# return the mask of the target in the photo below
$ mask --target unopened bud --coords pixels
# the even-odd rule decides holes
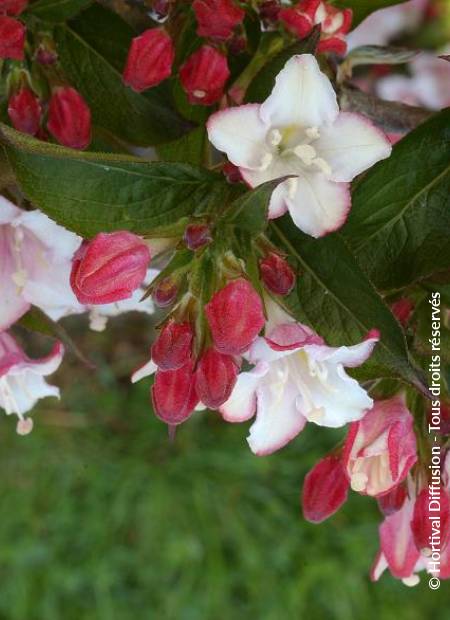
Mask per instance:
[[[349,483],[344,471],[340,457],[335,455],[328,455],[318,462],[306,476],[304,482],[302,496],[302,502],[303,512],[305,519],[313,523],[318,523],[323,521],[335,513],[342,505],[346,500],[348,495]]]
[[[211,46],[203,45],[187,59],[180,69],[180,77],[181,83],[190,103],[202,105],[211,105],[216,102],[222,97],[225,84],[229,77],[230,73],[228,67],[227,58],[220,52]]]
[[[157,371],[152,389],[152,397],[156,416],[168,424],[173,425],[178,425],[187,419],[193,411],[199,400],[196,394],[193,370],[194,363],[192,359],[183,366],[177,370]]]
[[[176,282],[170,277],[166,277],[159,282],[152,292],[152,296],[153,300],[157,306],[161,308],[165,308],[171,305],[175,300],[178,294],[178,287]]]
[[[91,116],[90,109],[81,95],[78,91],[71,87],[58,87],[54,91],[50,100],[47,127],[50,132],[59,143],[65,146],[81,150],[87,148],[91,140]]]
[[[123,74],[123,81],[134,90],[139,92],[155,86],[170,76],[175,53],[172,41],[169,35],[163,30],[159,28],[153,28],[147,30],[139,36],[133,39],[129,50],[126,65]]]
[[[26,28],[21,22],[13,18],[6,16],[0,16],[0,59],[24,60],[24,52]]]
[[[211,347],[201,357],[195,374],[196,390],[198,397],[203,404],[212,409],[217,409],[225,402],[229,399],[237,379],[238,367],[232,356],[220,353]]]
[[[40,121],[42,109],[38,97],[28,88],[23,88],[11,96],[8,102],[8,114],[15,129],[24,133],[31,135],[36,135],[40,127]]]
[[[209,244],[212,240],[211,233],[209,227],[205,224],[191,224],[186,227],[184,235],[184,239],[186,246],[190,249],[194,251],[205,245]]]
[[[294,287],[295,283],[295,273],[287,261],[273,251],[264,258],[259,263],[261,277],[267,289],[275,294],[283,296],[288,295]]]
[[[174,370],[179,368],[185,364],[190,359],[192,349],[193,333],[191,325],[186,322],[182,323],[178,323],[173,319],[169,319],[162,329],[157,339],[152,346],[151,353],[153,362],[162,370]]]

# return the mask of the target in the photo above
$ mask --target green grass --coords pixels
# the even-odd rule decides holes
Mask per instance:
[[[58,379],[65,392],[61,403],[44,402],[35,414],[35,431],[25,438],[14,435],[14,421],[1,417],[0,592],[0,620],[213,620],[251,618],[258,620],[286,620],[310,617],[316,620],[416,620],[448,618],[449,589],[445,582],[439,592],[429,591],[425,579],[413,590],[385,575],[377,585],[369,583],[368,571],[377,547],[377,525],[380,518],[374,502],[353,494],[346,506],[332,519],[317,527],[303,521],[299,506],[299,492],[305,471],[336,441],[337,433],[311,426],[286,449],[268,458],[253,457],[245,442],[246,427],[226,425],[213,413],[199,413],[179,430],[174,446],[168,443],[165,428],[150,412],[147,383],[131,387],[125,377],[145,350],[138,338],[130,346],[119,328],[109,334],[87,336],[99,368],[95,376],[71,360]],[[109,343],[115,341],[115,350],[111,353]]]

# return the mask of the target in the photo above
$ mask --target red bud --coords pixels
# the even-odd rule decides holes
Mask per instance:
[[[50,132],[53,136],[60,144],[76,149],[84,149],[88,147],[91,139],[91,116],[90,109],[81,95],[73,87],[58,87],[54,91],[50,100],[47,127]]]
[[[196,389],[197,394],[201,402],[211,409],[218,409],[223,403],[227,401],[231,394],[237,379],[238,367],[233,357],[218,352],[211,347],[202,356],[199,361],[195,375]]]
[[[153,362],[162,370],[174,370],[179,368],[185,364],[190,359],[192,346],[193,334],[192,328],[190,324],[186,322],[182,323],[176,323],[173,319],[169,319],[162,329],[157,339],[152,346],[151,353]]]
[[[136,91],[140,92],[158,84],[170,76],[174,57],[174,50],[172,41],[169,35],[163,30],[159,28],[151,28],[132,40],[125,68],[123,74],[124,83],[128,85]]]
[[[23,12],[26,7],[28,3],[28,0],[0,0],[0,15],[9,14],[7,15],[12,15],[16,16]]]
[[[177,296],[178,292],[178,286],[169,276],[160,281],[153,291],[152,296],[153,300],[157,306],[161,308],[165,308],[171,305],[175,300]]]
[[[145,277],[150,259],[150,253],[146,244],[137,236],[126,231],[119,231],[112,233],[100,233],[90,242],[85,241],[74,256],[71,275],[71,286],[78,300],[84,304],[106,304],[129,298],[132,294],[141,284]]]
[[[42,109],[38,98],[29,88],[23,88],[10,97],[8,104],[8,114],[15,129],[24,133],[35,135],[38,133],[40,126],[40,121]]]
[[[404,326],[406,326],[410,318],[415,305],[413,301],[405,297],[391,304],[391,309],[392,311],[400,323]]]
[[[215,347],[219,352],[231,355],[238,355],[247,350],[264,325],[265,321],[261,299],[248,281],[240,278],[231,282],[215,294],[211,300],[205,307],[205,311],[212,335]]]
[[[411,529],[417,549],[425,555],[430,555],[432,542],[433,530],[433,520],[440,520],[440,529],[441,550],[443,550],[448,540],[450,532],[450,504],[447,491],[442,487],[440,487],[440,494],[430,493],[428,488],[423,489],[418,495],[414,505],[413,517],[411,523]]]
[[[245,16],[245,11],[239,7],[233,0],[195,0],[192,4],[198,25],[197,34],[202,37],[213,38],[217,40],[226,40],[232,35],[235,27],[242,22]]]
[[[230,162],[226,162],[223,166],[222,171],[226,178],[229,183],[237,183],[243,181],[243,177],[242,176],[239,168]]]
[[[386,494],[377,498],[378,504],[381,511],[386,517],[396,512],[401,509],[406,498],[407,494],[406,485],[404,484],[399,484]]]
[[[348,495],[349,483],[345,474],[340,458],[334,455],[328,455],[318,462],[306,476],[304,482],[302,496],[302,500],[303,512],[305,519],[313,523],[318,523],[323,521],[335,513],[345,502]]]
[[[26,28],[20,21],[3,15],[0,19],[0,58],[6,59],[23,60],[24,58],[24,52]]]
[[[180,80],[191,104],[210,105],[216,102],[222,97],[225,84],[230,74],[226,57],[214,48],[208,45],[204,45],[190,56],[180,69]]]
[[[289,294],[292,290],[295,284],[295,274],[293,270],[285,259],[275,253],[271,252],[263,259],[259,263],[261,277],[267,289],[273,293],[284,296]]]
[[[194,251],[203,246],[209,244],[212,240],[210,230],[208,226],[204,224],[191,224],[186,227],[184,235],[184,240],[188,248]]]
[[[180,424],[188,418],[198,403],[198,398],[195,391],[193,369],[194,364],[193,360],[189,360],[189,362],[177,370],[157,371],[152,391],[153,403],[156,415],[167,424],[174,425]]]

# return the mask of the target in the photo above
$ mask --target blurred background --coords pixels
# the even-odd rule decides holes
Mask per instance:
[[[303,520],[298,499],[305,472],[336,442],[340,431],[309,425],[299,438],[276,455],[253,457],[245,441],[248,424],[229,425],[213,412],[198,412],[178,430],[174,444],[168,443],[166,427],[153,416],[149,399],[149,379],[131,387],[128,375],[147,358],[152,329],[151,318],[135,314],[115,319],[104,333],[89,332],[87,318],[73,317],[62,322],[97,366],[95,373],[69,353],[60,371],[49,381],[61,387],[63,400],[45,399],[34,412],[35,430],[24,438],[15,434],[16,420],[2,416],[0,464],[0,616],[1,620],[138,620],[142,619],[193,620],[256,618],[260,620],[296,619],[308,616],[316,620],[415,620],[448,618],[450,589],[445,581],[439,591],[430,591],[424,574],[419,586],[411,589],[385,574],[377,584],[369,583],[368,572],[377,549],[380,516],[375,501],[353,494],[340,512],[324,524],[314,526]],[[49,340],[21,333],[29,351],[34,343],[40,352],[51,347]]]

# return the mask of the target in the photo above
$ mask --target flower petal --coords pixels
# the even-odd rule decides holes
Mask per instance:
[[[256,388],[262,377],[264,377],[268,371],[269,367],[264,363],[260,363],[254,367],[251,371],[240,373],[230,398],[218,409],[225,420],[233,423],[242,422],[249,419],[254,415],[256,408]]]
[[[259,114],[260,104],[250,104],[219,111],[210,117],[207,124],[208,137],[212,144],[219,150],[226,153],[229,160],[237,166],[251,169],[259,169],[266,161],[272,157],[270,149],[265,140],[268,127],[261,119]]]
[[[314,56],[309,54],[293,56],[277,76],[275,85],[270,96],[261,106],[260,114],[263,121],[273,127],[285,127],[293,125],[303,127],[319,127],[333,122],[337,116],[339,111],[335,93],[329,80],[320,70],[319,66]]]
[[[337,364],[341,364],[346,367],[357,367],[364,363],[370,356],[374,347],[379,340],[379,336],[373,336],[365,340],[358,344],[352,346],[330,347],[325,345],[307,344],[304,348],[314,360],[323,362],[326,361]]]
[[[357,114],[341,112],[331,126],[321,128],[319,139],[313,143],[320,157],[331,166],[332,172],[330,180],[340,182],[350,182],[353,178],[379,161],[388,157],[391,153],[392,147],[387,137],[366,118]]]
[[[155,373],[158,369],[155,363],[151,360],[142,366],[137,369],[131,376],[131,383],[135,383],[146,377],[151,375]]]
[[[322,173],[310,173],[297,177],[295,191],[289,193],[286,199],[289,212],[296,226],[304,232],[316,238],[339,229],[346,221],[351,205],[351,197],[348,184],[329,181]]]

